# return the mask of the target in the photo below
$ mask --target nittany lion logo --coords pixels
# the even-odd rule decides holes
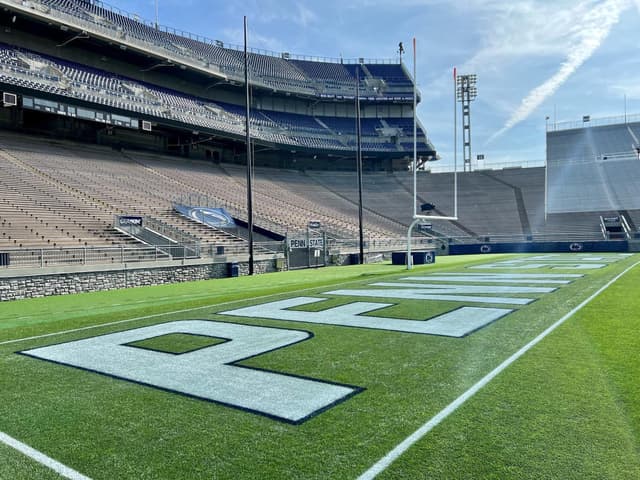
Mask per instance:
[[[583,249],[583,245],[580,243],[572,243],[571,245],[570,243],[569,249],[574,252],[577,252],[582,250]]]
[[[490,253],[491,251],[491,246],[485,244],[480,247],[480,252],[483,253]]]

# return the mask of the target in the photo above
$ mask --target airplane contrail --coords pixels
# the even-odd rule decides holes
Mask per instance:
[[[599,48],[610,32],[612,27],[618,22],[621,12],[630,5],[627,0],[607,0],[591,10],[582,25],[581,34],[581,41],[572,48],[556,73],[543,83],[529,92],[502,128],[491,136],[485,144],[490,143],[524,120],[543,102],[549,97]],[[640,11],[640,0],[634,1]]]

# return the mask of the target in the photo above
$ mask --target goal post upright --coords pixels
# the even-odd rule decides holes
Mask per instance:
[[[407,238],[407,251],[406,260],[407,270],[412,270],[413,264],[411,242],[413,231],[416,225],[426,220],[435,220],[458,221],[458,194],[457,171],[457,115],[456,111],[457,103],[457,72],[454,66],[453,73],[454,134],[454,216],[422,215],[417,214],[417,96],[416,53],[416,40],[414,36],[413,41],[413,113],[414,117],[413,122],[413,161],[412,165],[413,173],[413,220],[408,229]]]

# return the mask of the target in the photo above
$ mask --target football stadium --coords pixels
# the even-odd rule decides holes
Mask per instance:
[[[461,108],[461,168],[439,169],[443,155],[416,111],[423,98],[408,54],[394,59],[313,57],[241,47],[162,26],[97,1],[47,0],[0,0],[0,479],[541,479],[640,479],[640,323],[638,290],[640,253],[640,115],[546,122],[544,165],[486,169],[470,161],[469,102],[475,98],[475,76],[454,76],[452,88],[454,108]]]

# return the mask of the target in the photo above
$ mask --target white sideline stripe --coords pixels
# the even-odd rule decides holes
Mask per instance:
[[[357,480],[371,480],[386,469],[405,452],[462,405],[503,371],[553,331],[594,299],[629,271],[640,263],[637,262],[627,268],[545,330],[498,366],[415,431],[360,476]]]
[[[25,444],[2,432],[0,432],[0,442],[18,451],[28,457],[59,474],[65,478],[72,480],[91,480],[90,478],[68,467],[53,459]]]

